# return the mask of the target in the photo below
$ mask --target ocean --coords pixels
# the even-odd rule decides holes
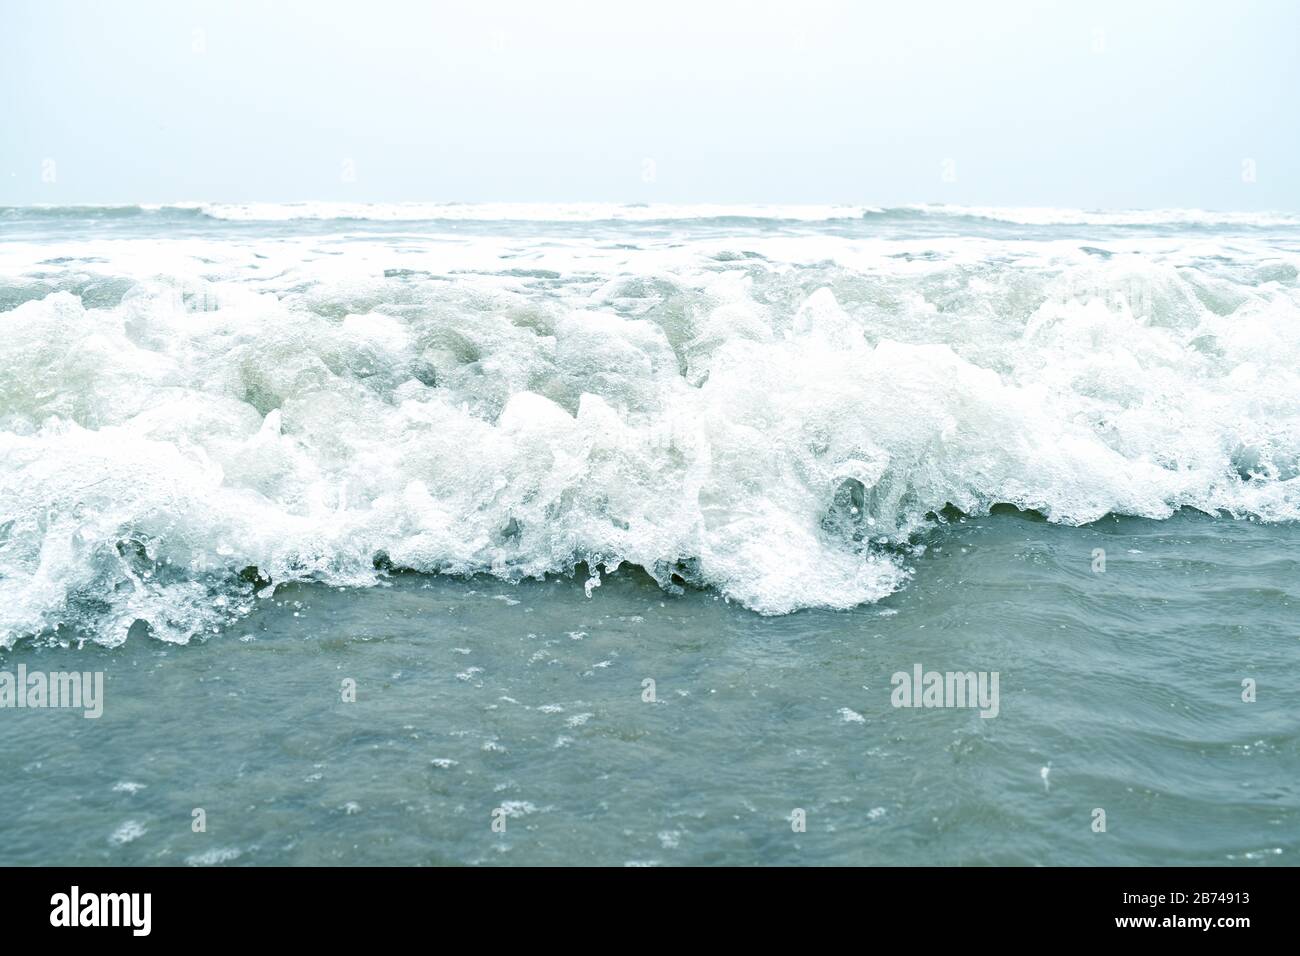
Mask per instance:
[[[1300,215],[943,207],[192,203],[170,206],[0,207],[0,806],[0,864],[805,865],[1292,865],[1300,844]],[[49,690],[68,674],[102,677],[102,709],[53,705]]]

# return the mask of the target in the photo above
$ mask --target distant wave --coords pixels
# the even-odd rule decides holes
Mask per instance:
[[[862,218],[866,213],[881,211],[861,206],[829,205],[624,204],[606,203],[372,203],[305,202],[286,203],[205,204],[200,207],[212,218],[247,221],[277,221],[302,219],[414,220],[453,220],[554,222],[621,221],[640,222],[731,218],[810,221]]]
[[[1300,214],[1280,212],[1241,212],[1188,209],[1114,210],[1090,210],[1044,207],[970,207],[951,205],[915,205],[887,211],[911,210],[927,216],[948,216],[958,218],[982,219],[1013,224],[1046,226],[1060,225],[1132,226],[1193,225],[1219,226],[1224,225],[1266,227],[1300,225]]]
[[[236,222],[280,222],[306,220],[400,221],[639,222],[727,219],[785,220],[813,222],[863,218],[866,214],[884,212],[871,207],[844,205],[542,203],[437,203],[419,202],[385,203],[314,202],[272,203],[183,203],[167,205],[104,205],[0,207],[0,218],[110,218],[172,213]]]
[[[206,214],[200,204],[155,205],[145,204],[78,204],[62,205],[35,204],[19,206],[0,206],[0,224],[6,221],[33,222],[68,220],[125,220],[145,217],[188,218],[203,218]]]
[[[83,219],[124,219],[153,216],[209,219],[234,222],[345,221],[612,222],[659,222],[736,219],[805,222],[829,222],[849,220],[892,221],[962,219],[1031,226],[1089,225],[1106,227],[1179,226],[1300,227],[1300,213],[1211,211],[1194,209],[1093,210],[1041,207],[972,207],[953,205],[921,204],[890,207],[844,204],[631,204],[583,202],[565,203],[440,203],[427,202],[371,203],[313,201],[228,203],[195,202],[148,205],[40,205],[0,207],[0,220]]]

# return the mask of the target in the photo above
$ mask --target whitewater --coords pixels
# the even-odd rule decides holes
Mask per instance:
[[[294,581],[364,588],[406,571],[519,580],[580,572],[594,602],[603,577],[622,565],[642,568],[668,593],[702,588],[764,615],[869,604],[907,587],[943,528],[1004,503],[1064,525],[1087,525],[1111,514],[1163,520],[1187,508],[1229,521],[1291,523],[1300,517],[1300,217],[1284,213],[958,209],[953,207],[183,203],[175,205],[0,208],[0,647],[25,638],[118,645],[130,636],[182,643],[218,632]]]

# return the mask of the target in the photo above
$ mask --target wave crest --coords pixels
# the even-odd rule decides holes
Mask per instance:
[[[366,585],[389,567],[516,578],[633,562],[670,589],[686,582],[706,586],[763,614],[874,602],[906,582],[908,549],[948,506],[979,515],[1001,501],[1077,524],[1114,512],[1160,518],[1183,506],[1274,521],[1300,518],[1300,303],[1295,268],[1249,264],[1203,271],[1139,256],[1090,256],[1044,262],[877,260],[871,270],[719,255],[710,246],[679,271],[637,276],[616,271],[568,292],[549,275],[504,271],[495,283],[400,268],[357,279],[320,272],[270,292],[234,278],[139,280],[115,303],[92,307],[68,290],[27,301],[0,316],[0,642],[38,633],[85,633],[110,644],[143,627],[164,640],[187,641],[245,613],[261,591],[295,579]]]

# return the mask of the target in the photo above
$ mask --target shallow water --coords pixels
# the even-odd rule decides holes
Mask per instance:
[[[670,596],[637,572],[614,573],[586,598],[581,578],[520,583],[402,574],[370,590],[290,585],[268,598],[241,624],[188,647],[135,639],[114,650],[23,646],[3,656],[1,667],[104,669],[107,676],[104,716],[90,721],[73,711],[6,710],[0,744],[0,863],[251,864],[1290,864],[1300,852],[1300,697],[1296,619],[1300,530],[1182,514],[1165,521],[1112,518],[1078,529],[1002,513],[936,531],[910,585],[875,606],[764,617],[701,590]],[[988,720],[971,709],[903,709],[890,706],[890,675],[919,663],[927,669],[1000,672],[1000,712]],[[1257,679],[1258,700],[1242,702],[1242,678]],[[207,832],[191,832],[193,808],[207,810]],[[1092,832],[1094,808],[1106,810],[1106,833]],[[806,810],[806,833],[791,831],[794,809]],[[356,680],[356,702],[342,702],[343,679]],[[1093,573],[1093,549],[1106,549],[1106,571]],[[492,832],[494,809],[505,808],[505,833]],[[655,680],[655,704],[643,701],[645,678]]]

